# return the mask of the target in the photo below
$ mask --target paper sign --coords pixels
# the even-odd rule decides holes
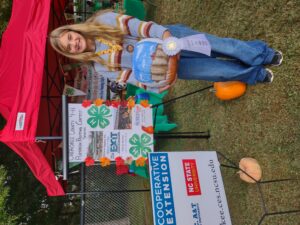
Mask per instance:
[[[102,157],[106,157],[112,160],[119,156],[123,158],[131,157],[135,159],[142,157],[146,158],[148,153],[153,151],[153,134],[149,134],[143,131],[142,127],[146,127],[153,126],[152,115],[152,111],[151,107],[145,108],[137,104],[131,109],[126,106],[121,106],[115,107],[103,105],[99,106],[92,105],[86,108],[85,108],[80,104],[68,104],[68,114],[69,130],[68,134],[69,140],[69,162],[83,162],[87,156],[91,157],[96,161]]]
[[[180,47],[181,45],[182,50],[186,50],[201,53],[210,56],[211,54],[211,46],[204,34],[198,34],[190,36],[189,36],[179,39],[180,43],[181,41]]]

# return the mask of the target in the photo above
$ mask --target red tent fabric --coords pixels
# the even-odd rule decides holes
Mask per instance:
[[[3,35],[0,51],[0,112],[8,122],[5,127],[0,133],[0,141],[6,144],[20,156],[24,159],[36,177],[46,188],[49,196],[57,196],[66,194],[60,184],[56,179],[52,170],[44,156],[35,141],[42,86],[46,40],[51,0],[14,0],[13,3],[12,15],[7,29]]]

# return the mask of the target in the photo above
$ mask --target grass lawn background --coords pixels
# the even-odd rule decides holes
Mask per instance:
[[[300,178],[300,122],[300,0],[268,0],[257,0],[251,1],[242,0],[149,0],[158,6],[149,9],[150,18],[159,23],[164,24],[182,23],[200,31],[206,32],[220,36],[237,38],[246,40],[259,39],[264,40],[276,49],[280,49],[284,54],[284,64],[279,67],[273,67],[275,78],[273,84],[249,86],[246,95],[234,101],[223,102],[207,91],[186,98],[166,107],[166,111],[171,121],[177,123],[179,127],[175,131],[203,131],[210,130],[211,136],[210,140],[180,140],[160,141],[156,149],[168,151],[193,150],[218,150],[236,162],[245,157],[254,157],[259,161],[262,167],[264,180],[287,178]],[[248,225],[257,224],[263,212],[261,206],[256,186],[244,183],[240,181],[234,170],[222,169],[223,177],[233,225]],[[266,197],[267,206],[270,212],[296,209],[300,209],[300,182],[286,182],[275,185],[265,185],[262,190]],[[212,84],[210,82],[198,81],[178,81],[167,97],[170,98],[196,90]],[[292,214],[265,218],[263,225],[300,225],[300,214]],[[144,203],[147,207],[149,216],[146,224],[151,224],[151,213],[150,195]],[[0,27],[0,31],[4,30],[4,25]]]
[[[271,1],[259,0],[252,1],[244,0],[156,0],[152,0],[157,6],[154,11],[152,6],[151,16],[154,21],[161,24],[183,23],[197,30],[225,37],[232,37],[245,40],[260,39],[266,41],[270,46],[283,52],[284,56],[284,63],[279,67],[272,67],[275,77],[273,84],[261,84],[254,86],[248,86],[246,95],[237,100],[225,102],[217,99],[213,94],[207,91],[201,94],[197,94],[178,101],[174,104],[165,107],[170,120],[180,125],[175,131],[203,131],[210,130],[212,137],[208,140],[177,140],[161,141],[156,148],[167,151],[194,150],[218,150],[236,162],[245,157],[255,157],[261,165],[263,170],[263,180],[286,178],[300,178],[300,155],[299,151],[300,141],[300,19],[300,1],[275,0]],[[263,212],[261,206],[256,186],[241,182],[233,170],[227,169],[222,169],[224,182],[233,224],[238,225],[257,224]],[[266,197],[267,206],[270,212],[296,209],[300,209],[300,183],[295,181],[263,186],[263,192]],[[201,81],[186,81],[180,80],[170,91],[169,98],[190,92],[207,86],[212,83]],[[263,224],[300,225],[300,214],[295,214],[281,216],[274,216],[265,219]]]

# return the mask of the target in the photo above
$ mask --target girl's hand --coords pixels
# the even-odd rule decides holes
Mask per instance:
[[[167,30],[163,33],[163,35],[162,39],[165,40],[167,38],[172,36],[170,32]]]
[[[170,88],[176,83],[177,79],[177,75],[176,73],[176,78],[174,79],[172,83],[160,88],[159,89],[159,93],[163,93],[162,92],[169,89]]]
[[[159,93],[161,93],[166,90],[167,90],[172,86],[170,85],[166,85],[166,86],[159,88]]]
[[[172,83],[169,84],[163,87],[159,88],[159,93],[163,92],[164,91],[169,89],[170,88],[176,83],[177,79],[177,74],[176,74],[174,79],[173,79]]]

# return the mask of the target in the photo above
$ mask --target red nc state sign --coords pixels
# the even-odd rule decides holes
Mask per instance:
[[[186,187],[188,196],[201,195],[201,190],[200,183],[197,170],[196,160],[194,159],[185,159],[183,160],[182,160],[184,172]]]

